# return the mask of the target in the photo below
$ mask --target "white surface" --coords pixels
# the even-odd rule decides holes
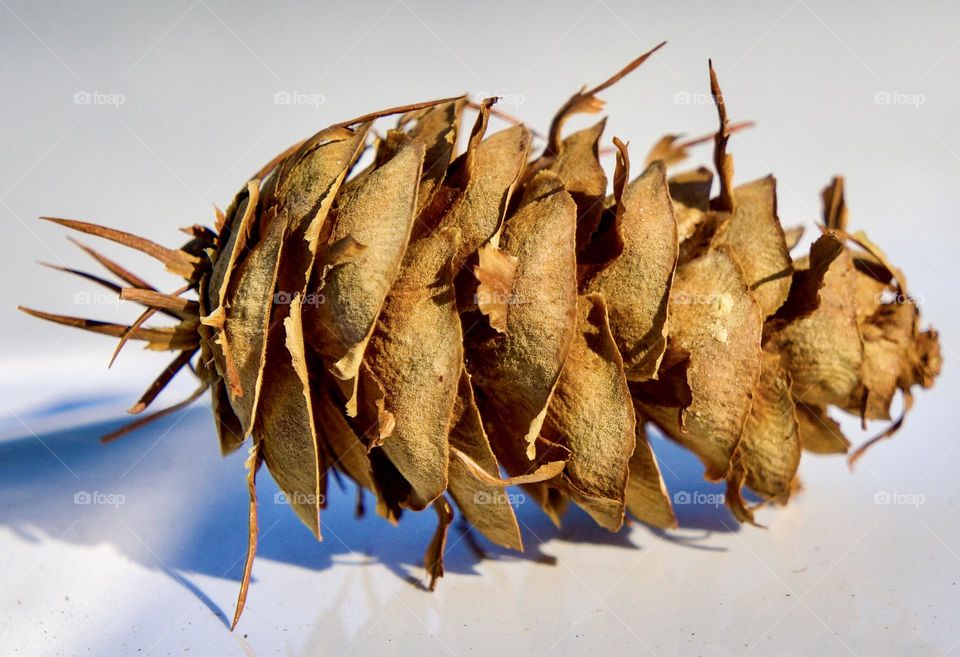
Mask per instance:
[[[102,5],[1,2],[2,99],[0,189],[3,337],[0,348],[0,653],[23,655],[273,655],[468,654],[531,655],[943,655],[960,653],[960,524],[957,511],[957,377],[956,247],[960,244],[960,130],[957,126],[960,8],[953,3],[894,5],[795,1],[728,6],[621,3],[483,3],[457,7],[404,0],[360,6],[231,4],[211,1]],[[395,529],[375,517],[352,520],[352,492],[333,495],[319,546],[284,506],[273,504],[274,485],[262,477],[262,542],[247,610],[237,633],[227,632],[245,548],[246,514],[242,454],[220,460],[208,411],[201,406],[107,448],[95,440],[161,367],[164,359],[131,351],[107,374],[110,341],[40,323],[13,312],[15,303],[129,319],[132,309],[99,304],[76,311],[73,293],[92,289],[33,265],[35,257],[74,265],[86,263],[54,227],[33,221],[40,213],[91,219],[175,244],[177,226],[211,220],[210,202],[224,206],[249,173],[288,144],[328,124],[375,108],[466,91],[504,94],[517,103],[503,108],[542,127],[570,91],[602,78],[664,37],[670,46],[607,94],[610,128],[640,152],[664,131],[698,134],[714,128],[714,110],[706,101],[706,57],[714,57],[733,120],[755,119],[759,126],[730,142],[741,182],[774,171],[780,184],[780,212],[786,224],[808,222],[818,215],[818,191],[832,173],[846,173],[852,218],[904,268],[929,320],[942,331],[947,367],[935,390],[921,395],[903,433],[871,452],[852,477],[840,459],[805,458],[801,469],[807,488],[790,507],[759,514],[768,530],[735,527],[725,510],[702,504],[677,506],[684,528],[663,538],[640,526],[611,537],[575,511],[558,532],[529,504],[519,504],[529,554],[478,561],[454,531],[446,576],[432,595],[412,585],[434,519],[411,514]],[[692,458],[657,439],[671,492],[711,493]],[[324,96],[319,106],[274,104],[278,90]],[[74,94],[123,94],[123,105],[74,104]],[[97,500],[123,504],[73,504],[76,492],[101,493]],[[157,268],[106,247],[165,283]]]

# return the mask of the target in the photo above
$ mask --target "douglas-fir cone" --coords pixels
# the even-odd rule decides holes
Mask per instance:
[[[496,544],[522,551],[521,531],[503,487],[519,483],[556,524],[571,499],[607,530],[618,531],[627,515],[656,527],[671,528],[676,519],[645,430],[648,423],[701,458],[707,479],[727,482],[726,502],[738,520],[753,522],[753,510],[740,494],[744,485],[761,500],[784,504],[797,489],[800,452],[847,454],[851,446],[827,411],[834,407],[870,420],[890,420],[891,402],[899,389],[904,410],[874,441],[896,432],[910,407],[912,386],[930,387],[941,368],[937,333],[919,330],[919,313],[903,275],[862,232],[849,232],[841,177],[823,190],[823,224],[808,253],[790,254],[802,232],[780,226],[773,176],[735,186],[727,139],[739,126],[729,125],[713,68],[709,75],[721,122],[713,141],[718,194],[711,198],[715,174],[705,168],[668,174],[698,140],[660,139],[639,167],[622,141],[603,142],[604,121],[574,133],[563,130],[568,117],[603,109],[597,94],[640,65],[652,50],[596,88],[575,93],[556,115],[544,139],[520,123],[492,133],[493,100],[446,99],[378,112],[327,128],[266,164],[240,191],[213,228],[191,226],[185,247],[170,250],[143,238],[81,221],[50,219],[64,226],[135,248],[160,260],[186,284],[165,294],[93,249],[81,247],[123,283],[71,270],[146,308],[130,326],[26,310],[38,317],[120,338],[177,355],[130,411],[142,412],[175,375],[189,365],[201,382],[190,398],[104,437],[109,440],[186,405],[208,390],[223,454],[239,449],[249,437],[250,543],[234,626],[242,610],[256,547],[256,473],[264,463],[300,518],[319,540],[327,483],[333,469],[376,497],[378,513],[395,523],[405,510],[434,509],[439,525],[424,557],[431,587],[443,571],[442,554],[454,504],[472,528]],[[465,112],[477,112],[463,154],[455,152]],[[602,147],[617,156],[611,191],[599,159]],[[396,127],[380,137],[371,127],[375,119],[398,114]],[[177,320],[172,326],[148,325],[159,314]]]

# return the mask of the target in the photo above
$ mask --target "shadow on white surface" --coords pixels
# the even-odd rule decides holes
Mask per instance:
[[[119,418],[11,438],[0,442],[0,523],[28,541],[58,540],[88,546],[108,544],[121,557],[162,572],[190,592],[227,626],[229,614],[190,579],[193,574],[240,581],[247,540],[247,498],[243,471],[245,450],[220,459],[208,408],[197,406],[105,446],[97,438],[128,420]],[[372,496],[365,496],[366,516],[356,519],[354,486],[333,476],[328,483],[328,507],[321,513],[324,539],[319,545],[280,499],[278,487],[264,470],[258,481],[260,538],[257,557],[315,570],[338,566],[361,567],[376,561],[415,586],[423,587],[422,555],[434,527],[433,514],[404,513],[400,527],[392,527],[374,514]],[[626,530],[611,534],[573,505],[558,529],[519,490],[517,510],[526,550],[520,555],[489,544],[460,521],[452,529],[445,566],[449,573],[476,574],[480,559],[522,559],[551,564],[557,560],[542,548],[550,541],[595,544],[638,550]],[[723,550],[710,544],[711,533],[737,531],[738,526],[724,506],[675,505],[681,526],[694,532],[681,537],[650,529],[652,533],[695,549]],[[700,463],[680,448],[659,437],[653,437],[668,489],[689,494],[719,492],[723,489],[703,480]],[[26,415],[32,426],[60,418],[75,421],[89,409],[113,406],[116,398],[62,399]]]

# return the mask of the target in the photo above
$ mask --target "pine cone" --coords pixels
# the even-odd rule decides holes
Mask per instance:
[[[669,529],[677,522],[644,429],[648,422],[702,459],[708,480],[727,482],[726,502],[739,521],[754,521],[740,491],[744,485],[765,501],[784,504],[796,489],[800,451],[847,454],[850,444],[826,411],[833,406],[869,420],[890,418],[891,401],[899,389],[905,410],[888,429],[849,456],[851,464],[874,441],[894,434],[910,407],[912,386],[930,387],[941,368],[937,333],[919,330],[919,313],[902,274],[862,232],[849,233],[840,177],[823,190],[824,224],[808,255],[790,258],[801,231],[783,229],[777,215],[776,182],[771,176],[735,187],[727,140],[733,132],[712,66],[709,74],[721,124],[712,142],[720,192],[712,199],[713,174],[704,168],[669,176],[667,170],[699,142],[665,137],[653,147],[639,176],[632,178],[628,147],[614,137],[616,164],[611,195],[599,156],[604,122],[566,135],[567,118],[603,109],[597,94],[640,65],[652,50],[597,87],[577,93],[557,112],[539,156],[531,156],[533,133],[521,123],[487,136],[494,98],[476,104],[458,97],[387,110],[328,127],[270,162],[246,184],[213,228],[191,227],[189,243],[176,251],[116,230],[72,220],[51,219],[61,225],[133,247],[163,262],[187,284],[167,295],[88,247],[82,247],[127,286],[74,270],[147,308],[130,327],[26,310],[39,317],[120,338],[178,354],[130,411],[140,413],[194,356],[201,385],[190,398],[104,437],[109,440],[182,407],[209,390],[223,454],[241,447],[249,435],[250,547],[234,625],[242,610],[256,545],[256,473],[264,462],[300,518],[319,539],[328,475],[337,470],[376,497],[378,513],[395,523],[404,510],[435,509],[439,525],[424,559],[432,586],[442,572],[442,554],[453,501],[473,528],[496,544],[522,551],[521,535],[503,488],[519,483],[558,525],[570,499],[611,532],[621,528],[626,512],[642,522]],[[465,152],[455,153],[462,114],[477,110]],[[371,127],[375,118],[400,114],[396,128],[379,138]],[[173,326],[146,326],[157,313],[177,320]]]

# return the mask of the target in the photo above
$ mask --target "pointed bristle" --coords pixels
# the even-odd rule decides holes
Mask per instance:
[[[82,221],[69,219],[43,216],[39,218],[74,230],[106,239],[139,251],[156,259],[165,264],[170,271],[188,278],[192,276],[195,266],[199,259],[182,251],[170,249],[162,246],[150,240],[122,231]]]
[[[55,314],[37,310],[22,306],[18,306],[18,310],[37,318],[70,327],[119,338],[123,336],[126,332],[130,332],[130,339],[145,341],[149,342],[151,348],[166,350],[180,350],[194,347],[198,342],[198,336],[193,336],[194,331],[189,331],[182,327],[139,327],[135,329],[131,326],[71,316]]]
[[[40,265],[56,271],[75,275],[109,289],[119,295],[122,287],[99,276],[83,271],[42,261],[37,261]]]
[[[174,294],[166,294],[155,291],[136,288],[122,288],[121,293],[121,299],[133,301],[160,311],[170,311],[182,319],[187,319],[199,316],[199,304],[195,301],[177,296],[183,293],[185,289]]]
[[[132,334],[138,330],[147,320],[158,311],[154,308],[147,308],[121,336],[119,341],[112,354],[108,364],[108,369],[112,367],[124,345],[128,342]]]
[[[99,439],[103,443],[108,443],[179,410],[184,408],[198,399],[208,388],[207,384],[203,384],[187,398],[178,403],[136,420],[123,426],[118,429],[103,436]]]
[[[151,384],[136,403],[127,411],[131,414],[139,414],[151,404],[159,394],[189,361],[196,352],[196,350],[182,351],[178,356],[173,359],[161,373]]]
[[[122,280],[134,287],[152,290],[156,288],[144,280],[92,248],[86,245],[72,237],[68,236],[67,239],[93,258],[109,271]]]

